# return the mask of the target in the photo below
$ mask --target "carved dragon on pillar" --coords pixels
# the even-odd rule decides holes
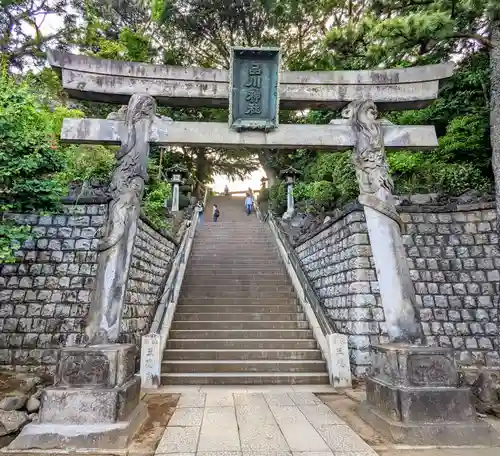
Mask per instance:
[[[394,185],[388,169],[381,127],[381,121],[377,119],[378,111],[375,103],[371,100],[357,100],[350,103],[342,112],[342,117],[349,120],[356,136],[356,141],[353,156],[353,160],[360,191],[359,201],[362,205],[367,206],[391,218],[401,226],[402,222],[396,210],[392,193]]]
[[[149,151],[149,132],[155,118],[156,102],[150,95],[136,94],[131,97],[128,105],[109,115],[108,119],[124,121],[126,131],[116,155],[117,164],[111,178],[110,191],[112,199],[109,205],[108,218],[104,235],[98,246],[99,254],[99,266],[96,287],[93,294],[89,321],[86,330],[91,344],[104,344],[117,341],[119,334],[121,317],[137,225],[145,183],[148,179],[147,166]]]

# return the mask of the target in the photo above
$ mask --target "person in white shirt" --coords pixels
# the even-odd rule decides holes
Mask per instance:
[[[245,206],[247,214],[248,217],[251,213],[252,212],[253,200],[252,196],[248,193],[245,199]]]

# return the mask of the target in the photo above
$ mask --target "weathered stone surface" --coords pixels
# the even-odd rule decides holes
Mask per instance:
[[[490,425],[477,419],[470,389],[457,387],[458,378],[453,361],[452,350],[401,344],[389,344],[385,346],[375,346],[372,373],[366,380],[366,401],[359,409],[361,416],[373,426],[376,430],[395,442],[408,444],[455,445],[469,445],[475,443],[492,443],[500,441],[500,437]],[[477,433],[468,432],[469,427]]]
[[[160,385],[161,375],[161,363],[162,359],[161,346],[161,335],[152,333],[142,336],[141,355],[141,364],[140,369],[142,388],[155,388]]]
[[[182,106],[227,106],[229,94],[229,75],[227,70],[188,68],[115,61],[51,51],[49,59],[51,65],[62,70],[63,86],[72,97],[94,100],[97,93],[100,101],[109,101],[125,103],[133,93],[148,93],[158,99],[159,103]],[[332,71],[282,72],[280,79],[279,97],[281,107],[288,109],[302,109],[316,107],[339,109],[352,100],[372,98],[386,109],[413,109],[426,106],[429,102],[437,97],[438,80],[451,76],[451,66],[443,64],[401,69],[357,71]]]
[[[145,183],[147,179],[147,163],[149,152],[149,130],[156,112],[156,104],[152,96],[136,94],[132,96],[127,107],[122,108],[114,117],[119,117],[124,127],[120,140],[121,145],[116,155],[117,163],[113,173],[110,188],[112,198],[109,208],[109,215],[104,234],[98,245],[99,259],[96,284],[92,296],[90,313],[85,331],[92,344],[104,344],[117,341],[120,333],[122,313],[137,227],[140,211],[140,205]]]
[[[171,120],[157,119],[151,127],[151,141],[159,145],[180,145],[196,147],[233,147],[260,148],[264,145],[269,148],[290,149],[302,148],[342,150],[353,146],[355,139],[347,124],[316,125],[284,124],[272,132],[243,131],[237,132],[229,129],[225,123],[203,122],[172,122]],[[68,119],[64,119],[61,135],[63,141],[75,143],[119,144],[124,128],[123,122],[115,120],[89,119]],[[425,149],[437,147],[437,138],[433,127],[417,126],[384,125],[382,129],[386,147],[390,149]]]
[[[0,410],[0,436],[7,435],[16,432],[20,429],[29,421],[27,413],[22,411],[12,410],[10,411]]]
[[[54,424],[32,423],[24,427],[19,436],[8,446],[8,450],[21,450],[32,449],[51,450],[55,449],[68,450],[78,449],[93,450],[104,450],[123,449],[127,447],[132,437],[144,421],[147,415],[147,408],[141,404],[130,414],[127,420],[111,423],[92,423],[80,425],[70,424]]]
[[[452,349],[435,347],[388,344],[386,345],[372,345],[372,369],[371,378],[393,385],[408,387],[458,387],[458,375],[455,368]]]
[[[404,223],[403,240],[413,281],[415,285],[422,327],[429,343],[454,349],[455,357],[460,364],[480,362],[492,367],[500,365],[498,350],[495,302],[498,294],[498,282],[489,280],[487,273],[499,268],[497,237],[493,230],[486,235],[481,252],[461,251],[462,239],[452,237],[452,229],[460,233],[466,229],[473,231],[481,221],[468,221],[469,214],[474,211],[476,220],[494,220],[496,216],[494,206],[490,203],[482,202],[465,207],[454,202],[446,206],[432,205],[399,206],[399,213]],[[333,321],[337,331],[349,334],[351,363],[354,372],[365,373],[369,365],[357,364],[363,362],[363,356],[356,355],[357,351],[367,350],[354,343],[356,337],[372,338],[365,343],[379,343],[380,337],[384,337],[383,325],[385,318],[378,291],[372,290],[373,282],[377,283],[374,265],[368,240],[364,214],[355,204],[345,211],[341,211],[326,225],[319,224],[319,230],[302,239],[295,249],[303,268],[324,305],[327,313]],[[419,234],[420,224],[431,224],[436,227],[435,234]],[[348,281],[359,275],[360,270],[369,271],[354,287],[349,287]],[[371,332],[367,331],[366,323],[370,324]]]
[[[28,412],[29,413],[33,413],[38,411],[40,407],[40,400],[37,398],[32,396],[27,402],[26,405],[26,409]]]
[[[125,420],[128,414],[137,406],[140,392],[140,380],[134,377],[121,387],[109,388],[46,388],[42,396],[42,407],[40,411],[39,420],[41,424],[74,424],[78,425],[100,423],[112,423]]]
[[[385,322],[389,338],[393,342],[403,342],[412,343],[422,338],[422,331],[416,316],[416,296],[405,254],[401,233],[402,222],[396,211],[395,202],[392,192],[394,185],[390,175],[385,153],[385,139],[382,132],[382,122],[377,119],[378,113],[375,103],[371,100],[352,101],[342,112],[342,116],[348,119],[356,139],[352,158],[355,166],[356,176],[360,191],[359,201],[363,205],[366,219],[385,317]]]
[[[61,349],[60,354],[60,360],[55,381],[55,386],[74,387],[99,387],[110,388],[123,385],[132,377],[135,371],[135,364],[137,350],[134,345],[126,344],[110,344],[108,345],[99,345],[83,347],[70,347]]]
[[[386,438],[393,443],[411,445],[448,445],[452,446],[485,445],[497,446],[500,440],[489,424],[481,420],[473,422],[453,423],[403,423],[387,417],[366,403],[362,403],[358,408],[358,412],[360,416]]]
[[[24,394],[15,394],[7,396],[0,400],[0,410],[9,411],[19,410],[23,408],[28,400],[28,396]]]

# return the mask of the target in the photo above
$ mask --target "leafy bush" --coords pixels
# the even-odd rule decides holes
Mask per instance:
[[[261,188],[258,196],[257,201],[259,204],[265,202],[269,201],[270,197],[270,193],[268,188]]]
[[[271,211],[272,211],[278,215],[282,215],[286,210],[287,205],[286,201],[287,195],[286,185],[282,181],[270,187],[269,191],[269,195],[270,207]]]
[[[66,151],[66,158],[68,165],[57,177],[62,183],[67,184],[74,182],[83,182],[96,181],[109,182],[116,162],[114,148],[99,146],[81,146],[71,145]]]
[[[419,152],[415,153],[407,152],[395,152],[388,155],[388,160],[395,185],[395,193],[418,193],[437,192],[449,196],[457,196],[471,189],[475,189],[484,192],[492,191],[492,183],[479,167],[472,163],[448,162],[442,160],[440,152],[431,153]]]
[[[145,214],[158,230],[171,229],[171,225],[168,222],[166,217],[164,203],[166,199],[171,198],[171,184],[164,181],[155,181],[147,188],[146,195],[143,200],[143,209]]]
[[[26,84],[19,84],[12,78],[4,74],[0,76],[0,211],[27,212],[38,210],[52,210],[56,208],[65,189],[64,185],[53,177],[66,166],[66,156],[56,139],[56,135],[59,131],[62,117],[68,114],[68,110],[60,109],[53,112],[39,103]],[[12,253],[27,236],[27,230],[2,219],[0,223],[0,263],[13,261]]]

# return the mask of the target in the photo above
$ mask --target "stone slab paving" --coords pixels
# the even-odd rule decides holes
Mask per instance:
[[[278,388],[255,392],[247,389],[235,390],[226,388],[211,388],[205,392],[199,389],[192,389],[184,392],[156,450],[156,456],[377,456],[376,452],[372,449],[341,419],[336,415],[313,394],[306,389],[300,390]]]

